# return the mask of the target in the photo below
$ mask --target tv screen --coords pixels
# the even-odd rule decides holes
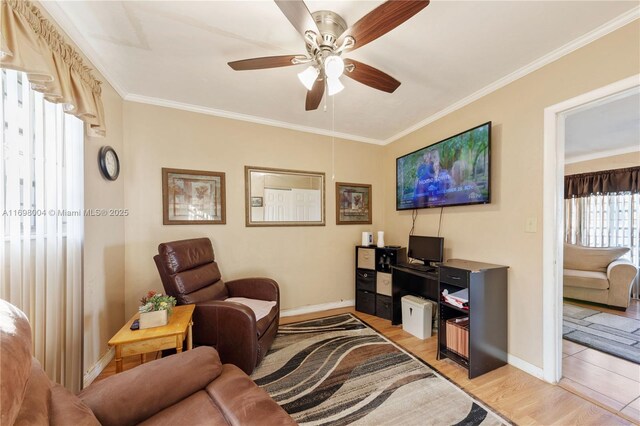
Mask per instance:
[[[396,210],[402,210],[472,204],[484,204],[490,202],[490,159],[491,121],[429,146],[397,158],[396,163]]]
[[[443,258],[443,243],[444,239],[440,237],[434,237],[410,235],[409,238],[408,253],[408,257],[423,261],[426,265],[430,262],[442,262]]]

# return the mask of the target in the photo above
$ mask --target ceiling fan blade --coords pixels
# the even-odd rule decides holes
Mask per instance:
[[[294,63],[294,59],[305,61],[307,58],[303,55],[284,55],[280,56],[276,56],[253,58],[230,62],[227,64],[236,71],[263,69],[296,65],[303,62]]]
[[[429,5],[430,0],[389,0],[370,12],[345,31],[336,42],[337,46],[341,46],[347,36],[352,36],[355,40],[355,45],[349,49],[354,50],[363,46],[389,32],[409,19],[424,8]]]
[[[344,59],[345,69],[344,75],[353,79],[361,83],[371,87],[385,92],[392,93],[402,84],[397,80],[389,75],[375,68],[363,63],[350,59]],[[350,66],[348,65],[353,65],[353,69],[349,72]]]
[[[325,84],[324,79],[319,78],[315,82],[311,90],[307,92],[305,107],[306,111],[316,110],[318,107],[323,97],[325,89]]]
[[[274,0],[277,5],[288,20],[304,38],[306,31],[313,31],[316,35],[320,34],[319,30],[315,21],[303,0]]]

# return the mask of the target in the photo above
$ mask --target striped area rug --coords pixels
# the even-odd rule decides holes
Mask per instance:
[[[500,417],[485,408],[456,386],[440,376],[426,365],[392,343],[349,313],[330,317],[281,326],[271,350],[253,374],[252,379],[263,388],[299,423],[305,425],[391,425],[497,425],[506,424]]]
[[[563,307],[563,338],[632,362],[640,365],[640,320],[612,314],[564,302]]]

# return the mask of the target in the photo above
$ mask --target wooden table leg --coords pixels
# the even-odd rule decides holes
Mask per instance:
[[[177,353],[181,353],[182,352],[182,348],[183,340],[182,334],[178,334],[177,336],[176,334],[176,349]]]
[[[121,345],[116,345],[115,349],[116,355],[115,353],[116,367],[116,374],[121,372],[123,371],[122,354],[122,350]]]
[[[193,323],[194,322],[190,321],[188,326],[187,333],[187,350],[191,350],[193,346],[192,339],[192,327]]]
[[[145,354],[143,353],[144,354],[140,354],[140,363],[143,364],[145,363]]]

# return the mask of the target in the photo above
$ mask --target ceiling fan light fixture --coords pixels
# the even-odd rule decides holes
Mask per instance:
[[[306,90],[311,90],[319,74],[319,70],[313,66],[309,66],[303,71],[297,74],[299,79],[303,85],[308,89]]]
[[[332,96],[340,92],[344,89],[344,85],[342,84],[338,78],[329,77],[327,78],[328,94],[330,96]]]
[[[329,79],[336,79],[342,75],[344,71],[345,65],[344,67],[344,62],[341,57],[336,55],[332,55],[327,57],[324,62],[324,67],[325,73]]]

